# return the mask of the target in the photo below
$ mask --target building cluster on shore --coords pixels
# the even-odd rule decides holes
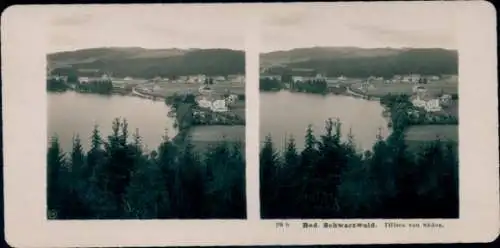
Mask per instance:
[[[448,94],[444,94],[436,98],[431,96],[427,93],[427,89],[422,85],[418,85],[413,87],[413,96],[412,103],[415,107],[424,109],[428,112],[437,112],[442,110],[442,105],[447,105],[452,101],[452,96]]]
[[[245,83],[245,76],[241,74],[228,75],[224,76],[208,76],[203,74],[195,75],[186,75],[174,77],[162,77],[158,76],[150,79],[140,78],[134,78],[127,76],[122,78],[117,77],[113,77],[111,73],[105,73],[100,76],[89,76],[77,75],[76,80],[79,84],[85,84],[102,81],[111,81],[114,85],[116,84],[118,88],[125,84],[133,82],[152,82],[159,83],[157,82],[175,83],[198,84],[207,84],[228,83],[241,84]],[[68,76],[62,75],[53,74],[49,72],[47,78],[52,79],[62,80],[68,83]]]
[[[243,84],[245,81],[245,76],[239,74],[223,76],[219,75],[220,76],[209,76],[202,74],[198,75],[186,75],[175,77],[162,77],[158,76],[150,80],[151,81],[156,82],[177,83],[200,84],[214,84],[227,82],[232,83],[239,83]]]
[[[226,112],[230,109],[227,107],[234,103],[238,100],[238,96],[234,94],[229,94],[222,96],[218,98],[213,95],[212,90],[208,85],[204,85],[199,88],[200,95],[196,98],[196,102],[199,107],[205,109],[209,109],[214,112]]]

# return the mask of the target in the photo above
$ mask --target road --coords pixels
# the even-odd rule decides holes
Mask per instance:
[[[365,95],[352,91],[350,87],[352,86],[350,85],[346,87],[346,93],[352,95],[356,97],[359,97],[365,99],[374,100],[378,100],[381,99],[377,97],[373,97],[366,95]]]

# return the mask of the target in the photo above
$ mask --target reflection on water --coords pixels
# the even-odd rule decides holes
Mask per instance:
[[[278,92],[260,92],[260,140],[262,142],[267,134],[271,134],[274,142],[277,147],[283,147],[287,136],[293,135],[299,148],[303,148],[305,132],[308,125],[312,124],[313,129],[316,136],[321,135],[324,131],[325,121],[329,118],[339,118],[342,124],[342,130],[343,138],[345,138],[351,129],[358,148],[364,150],[371,149],[376,139],[376,136],[380,130],[383,137],[387,137],[389,133],[387,126],[387,120],[382,116],[383,108],[377,101],[370,101],[346,96],[330,95],[324,96],[320,95],[297,93],[293,93],[286,91]]]
[[[79,134],[83,142],[83,147],[87,151],[89,147],[89,141],[92,130],[95,124],[99,125],[99,129],[103,138],[107,137],[111,132],[111,125],[114,118],[119,117],[127,119],[130,138],[137,128],[142,139],[142,143],[146,146],[148,150],[156,149],[161,142],[166,128],[170,137],[174,137],[178,131],[173,127],[174,119],[167,116],[169,109],[163,101],[155,101],[129,96],[122,96],[116,95],[110,96],[106,96],[91,94],[83,94],[72,92],[66,92],[64,93],[48,93],[48,138],[56,133],[59,138],[63,150],[67,152],[71,150],[72,139],[73,135]]]

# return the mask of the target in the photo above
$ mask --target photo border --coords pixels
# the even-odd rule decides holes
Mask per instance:
[[[260,220],[258,149],[259,106],[258,101],[259,45],[259,10],[274,5],[281,8],[296,4],[221,4],[220,8],[231,8],[235,11],[248,11],[257,17],[250,20],[246,32],[246,71],[247,111],[246,137],[247,220],[94,220],[78,221],[46,220],[45,202],[46,164],[46,150],[47,130],[47,114],[46,97],[45,84],[36,82],[45,79],[47,22],[49,15],[54,11],[75,6],[11,6],[2,13],[2,79],[4,127],[4,165],[5,233],[7,242],[14,247],[127,246],[152,246],[165,245],[188,246],[241,245],[300,245],[343,244],[404,243],[437,243],[486,242],[492,241],[498,236],[499,218],[498,139],[496,33],[496,12],[494,6],[485,1],[366,3],[303,3],[311,7],[315,6],[324,8],[342,6],[356,9],[368,6],[388,10],[400,6],[410,6],[422,14],[422,20],[414,21],[425,21],[426,8],[439,8],[456,13],[456,29],[459,58],[459,91],[460,99],[459,152],[460,219],[432,219],[390,220],[401,223],[439,222],[445,227],[438,229],[385,229],[380,226],[387,220],[375,219],[311,220],[306,222],[378,223],[379,228],[371,229],[303,229],[301,224],[307,220],[282,220],[290,225],[286,230],[275,227],[279,220]],[[124,7],[131,8],[145,5],[85,5],[77,9]],[[158,8],[164,6],[150,5],[146,8]],[[41,186],[35,182],[45,182]]]

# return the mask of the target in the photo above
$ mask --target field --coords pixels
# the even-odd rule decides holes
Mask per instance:
[[[419,147],[421,145],[439,138],[442,141],[446,142],[450,142],[456,146],[459,142],[458,131],[458,125],[418,125],[408,127],[405,133],[405,139],[407,144],[410,149]]]
[[[412,94],[413,87],[416,85],[408,83],[385,83],[381,81],[379,82],[374,82],[371,84],[375,87],[368,90],[363,93],[372,96],[377,97],[381,97],[390,93],[393,94]],[[448,94],[458,94],[458,83],[457,78],[453,77],[451,78],[430,82],[424,86],[431,95],[438,95],[442,92]],[[362,84],[358,82],[353,84],[352,87],[353,91],[359,92],[359,88]]]
[[[170,96],[177,93],[181,93],[189,91],[192,92],[198,92],[198,89],[203,85],[194,83],[191,84],[187,83],[175,83],[161,82],[157,84],[159,87],[154,91],[154,95],[163,97]],[[214,90],[214,94],[223,94],[228,89],[230,93],[237,94],[245,94],[245,84],[232,83],[226,82],[228,83],[218,83],[209,86]]]
[[[208,126],[194,126],[189,129],[189,134],[192,142],[197,149],[204,149],[219,142],[224,140],[229,141],[233,141],[245,143],[245,126],[241,125],[234,126],[214,125]]]

